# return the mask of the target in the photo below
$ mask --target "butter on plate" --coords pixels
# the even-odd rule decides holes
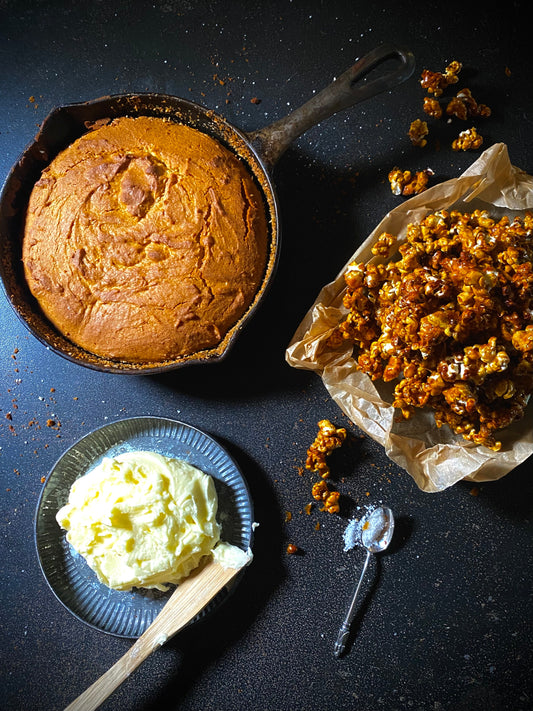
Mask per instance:
[[[217,520],[218,498],[212,478],[187,462],[147,451],[125,452],[113,458],[104,458],[100,464],[72,484],[67,504],[58,511],[56,518],[60,526],[67,531],[67,540],[78,553],[83,556],[100,581],[113,589],[129,591],[132,587],[153,588],[165,591],[169,583],[178,583],[197,567],[203,557],[213,555],[226,567],[242,567],[251,561],[251,554],[220,540],[221,528]]]

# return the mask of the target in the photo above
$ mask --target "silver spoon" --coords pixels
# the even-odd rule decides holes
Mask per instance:
[[[367,551],[367,553],[361,575],[345,618],[339,630],[334,649],[334,655],[338,658],[344,651],[355,611],[355,604],[358,593],[368,565],[371,554],[382,552],[387,548],[392,538],[394,527],[394,518],[392,510],[388,507],[379,507],[372,512],[365,520],[362,527],[362,542]]]

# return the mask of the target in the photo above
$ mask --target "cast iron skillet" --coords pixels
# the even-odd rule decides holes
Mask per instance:
[[[5,292],[19,318],[42,343],[68,360],[99,371],[134,374],[159,373],[189,364],[219,361],[225,356],[239,333],[265,295],[275,272],[279,255],[280,233],[278,203],[271,176],[275,164],[291,142],[311,127],[337,112],[383,92],[393,89],[410,77],[414,69],[414,57],[410,52],[390,45],[382,45],[363,57],[312,99],[279,121],[253,133],[244,133],[207,108],[177,97],[151,93],[117,95],[56,108],[46,117],[38,134],[10,171],[0,196],[0,274]],[[216,347],[172,360],[149,363],[130,363],[102,358],[80,348],[56,331],[40,311],[25,282],[21,258],[21,247],[25,212],[31,191],[41,172],[57,154],[85,132],[96,122],[125,115],[132,116],[142,115],[166,117],[210,134],[228,147],[243,160],[262,190],[270,226],[269,256],[264,278],[253,302],[245,314]]]

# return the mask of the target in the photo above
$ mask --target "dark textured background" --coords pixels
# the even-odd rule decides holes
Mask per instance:
[[[255,711],[404,710],[437,711],[532,710],[532,459],[498,482],[480,485],[477,497],[465,481],[440,494],[421,493],[407,473],[386,459],[381,448],[351,425],[329,397],[317,375],[288,367],[284,348],[321,287],[333,279],[357,246],[399,199],[391,194],[386,175],[394,165],[415,169],[431,166],[437,181],[458,176],[478,155],[450,151],[451,128],[441,121],[426,150],[412,148],[406,133],[412,119],[421,115],[422,90],[417,80],[423,67],[441,71],[454,58],[464,63],[461,82],[494,111],[481,127],[486,143],[506,142],[513,165],[533,173],[531,38],[525,3],[509,2],[479,9],[458,3],[365,3],[334,0],[251,2],[169,0],[165,2],[0,0],[0,178],[1,182],[53,106],[119,92],[154,91],[185,97],[216,110],[244,131],[263,127],[302,103],[363,54],[384,41],[408,46],[418,59],[415,75],[402,87],[328,119],[296,141],[278,163],[274,173],[282,214],[283,236],[279,270],[269,295],[225,362],[156,376],[102,375],[67,362],[40,345],[19,322],[3,294],[0,298],[2,356],[0,418],[2,611],[0,707],[14,711],[62,709],[123,654],[132,642],[96,632],[76,619],[57,602],[40,573],[33,541],[34,515],[43,477],[70,444],[100,425],[126,416],[157,415],[180,419],[209,433],[227,448],[243,470],[253,494],[256,521],[255,560],[232,597],[210,619],[179,635],[146,661],[102,707],[111,710]],[[361,548],[344,554],[341,534],[357,507],[388,502],[398,518],[392,549],[369,567],[348,656],[334,660],[333,643],[364,559]],[[350,442],[331,459],[343,500],[341,516],[303,513],[313,477],[297,475],[323,416],[349,428]],[[288,557],[284,552],[289,541],[299,545],[302,555]]]

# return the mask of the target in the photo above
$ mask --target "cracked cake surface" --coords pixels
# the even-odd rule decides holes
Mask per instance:
[[[26,281],[45,315],[63,335],[89,352],[111,359],[142,363],[174,359],[216,346],[246,312],[259,288],[264,275],[268,248],[268,227],[262,195],[245,164],[217,140],[193,128],[158,117],[122,117],[90,130],[58,155],[43,172],[30,197],[23,235],[23,261]]]

